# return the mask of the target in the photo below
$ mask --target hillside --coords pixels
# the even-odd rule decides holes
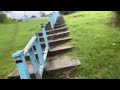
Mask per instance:
[[[47,20],[36,20],[34,21],[29,21],[16,23],[6,24],[1,24],[0,22],[0,78],[4,78],[12,72],[16,67],[14,59],[12,58],[12,54],[17,51],[23,49],[30,39],[34,33],[40,32],[40,24],[41,22],[45,22],[46,24]]]
[[[120,28],[113,28],[107,25],[106,23],[108,23],[111,21],[112,13],[107,11],[106,12],[100,11],[84,11],[86,12],[81,12],[65,16],[65,19],[71,33],[71,37],[74,39],[71,42],[71,44],[75,47],[72,52],[69,53],[69,55],[77,58],[80,59],[81,63],[81,65],[76,72],[78,73],[77,77],[80,78],[119,78],[120,76],[120,66],[119,68],[120,62]]]
[[[113,79],[118,79],[120,76],[120,66],[119,68],[120,62],[120,28],[114,28],[108,25],[108,24],[111,20],[112,16],[112,12],[106,11],[83,11],[64,16],[65,20],[70,32],[72,39],[70,43],[74,48],[72,51],[64,55],[70,55],[68,56],[74,57],[80,60],[81,64],[77,69],[76,72],[76,77],[81,79],[95,79],[95,78],[99,79],[103,79],[105,78],[110,79],[115,78]],[[48,22],[46,21],[26,21],[28,22],[23,22],[11,24],[0,24],[0,78],[4,78],[16,68],[16,66],[13,58],[11,57],[12,53],[16,52],[16,51],[24,48],[28,41],[35,32],[39,32],[40,30],[40,22]]]

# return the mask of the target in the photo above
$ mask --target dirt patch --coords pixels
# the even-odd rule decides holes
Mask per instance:
[[[45,72],[43,76],[44,76],[43,79],[76,79],[77,72],[76,74],[77,67],[76,69],[76,67],[72,68],[74,67],[70,68],[62,69],[58,71],[59,70],[55,71]]]

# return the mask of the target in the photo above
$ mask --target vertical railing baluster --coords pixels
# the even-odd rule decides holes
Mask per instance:
[[[41,47],[41,45],[39,39],[39,35],[38,34],[34,34],[38,37],[37,38],[35,42],[35,44],[38,55],[40,65],[43,65],[44,66],[45,62],[44,64],[43,51]]]
[[[50,16],[50,20],[51,28],[53,29],[54,28],[53,23],[53,17],[51,12]]]
[[[43,37],[45,41],[45,45],[49,50],[49,45],[47,36],[45,28],[45,24],[42,23],[41,26]]]
[[[35,75],[36,75],[36,79],[41,79],[41,77],[39,71],[39,67],[35,56],[33,48],[31,48],[29,52],[28,51],[30,58],[31,62],[33,66]]]
[[[55,21],[54,14],[52,12],[52,17],[53,27],[53,29],[55,25],[54,22]]]
[[[21,51],[19,51],[13,54],[12,56],[16,61],[16,63],[20,76],[21,79],[30,79],[30,74],[29,74],[26,62],[23,51],[22,49]]]
[[[56,25],[57,17],[57,13],[55,11],[55,16],[56,20],[55,18],[55,23]]]
[[[55,24],[55,19],[56,21],[55,12],[53,12],[54,20],[54,26]]]

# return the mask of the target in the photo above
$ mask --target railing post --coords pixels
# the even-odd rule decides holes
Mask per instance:
[[[45,44],[48,49],[49,49],[49,45],[47,36],[45,28],[45,24],[42,23],[41,26],[42,31],[44,40],[45,40]]]
[[[55,26],[56,20],[56,16],[54,11],[53,14],[54,22],[54,26]]]
[[[41,47],[41,45],[39,39],[39,35],[38,34],[34,34],[38,37],[37,38],[35,42],[35,44],[38,55],[40,65],[43,65],[44,67],[45,63],[44,62],[43,51]]]
[[[50,20],[51,28],[53,29],[54,28],[53,23],[53,17],[51,12],[50,16]]]
[[[33,48],[31,48],[29,52],[28,51],[30,58],[31,62],[33,66],[35,75],[36,75],[36,79],[41,79],[40,72],[39,71],[39,67],[35,56]]]
[[[13,54],[12,53],[12,57],[16,60],[16,63],[20,76],[21,79],[30,79],[30,77],[27,66],[26,61],[24,55],[23,50],[17,52]]]

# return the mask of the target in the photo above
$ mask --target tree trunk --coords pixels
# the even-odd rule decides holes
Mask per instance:
[[[113,19],[113,26],[115,27],[119,27],[120,25],[120,11],[115,11],[115,13],[114,11],[115,15]]]

